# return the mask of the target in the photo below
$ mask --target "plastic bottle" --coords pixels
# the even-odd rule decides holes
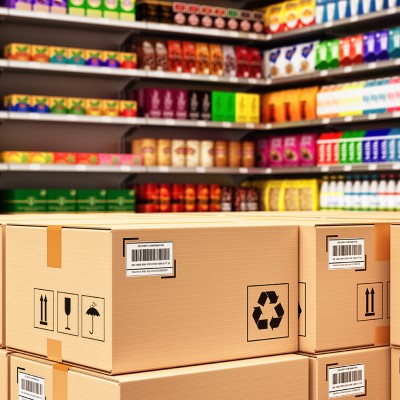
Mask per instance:
[[[327,176],[323,176],[322,181],[322,183],[320,191],[320,209],[323,210],[328,210],[329,208],[329,200],[330,202],[329,195],[329,177]]]
[[[379,176],[375,174],[371,176],[370,187],[369,186],[370,195],[370,201],[369,210],[372,211],[377,211],[379,206],[378,188],[379,182],[378,184]]]
[[[345,180],[344,182],[345,177],[343,175],[339,175],[341,176],[338,176],[337,184],[336,188],[337,194],[336,209],[339,210],[344,210],[344,194]]]
[[[370,183],[369,176],[367,175],[363,175],[362,177],[360,193],[361,203],[361,207],[359,208],[363,211],[367,211],[369,209],[370,205]]]
[[[359,174],[354,176],[352,199],[351,204],[351,210],[356,211],[362,210],[361,209],[361,182]]]
[[[337,206],[337,181],[335,176],[331,176],[329,184],[328,193],[329,191],[329,204],[328,209],[331,210],[335,210]]]
[[[352,205],[353,189],[353,179],[351,176],[347,176],[345,181],[344,188],[344,205],[343,210],[347,211],[351,210]]]
[[[383,174],[379,176],[378,191],[378,211],[384,211],[386,208],[386,198],[387,186],[386,175]]]
[[[395,193],[395,211],[400,211],[400,175],[398,175],[397,178]]]
[[[390,173],[389,178],[389,179],[387,183],[386,196],[386,210],[389,211],[393,211],[395,210],[396,192],[396,186],[395,175]]]

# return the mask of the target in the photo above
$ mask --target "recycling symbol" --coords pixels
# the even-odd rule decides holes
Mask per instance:
[[[282,318],[284,314],[284,310],[280,302],[277,305],[278,297],[275,291],[267,291],[265,292],[261,292],[258,301],[259,306],[255,307],[253,313],[253,318],[259,330],[265,330],[269,327],[273,330],[279,328]],[[271,317],[270,320],[262,318],[263,314],[262,307],[263,309],[265,305],[268,299],[270,305],[275,305],[274,308],[276,315]]]

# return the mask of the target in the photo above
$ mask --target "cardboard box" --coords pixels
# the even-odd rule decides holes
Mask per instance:
[[[9,359],[8,356],[8,352],[5,350],[0,350],[0,399],[4,400],[8,399],[8,376],[9,372],[8,369],[8,363]]]
[[[390,347],[380,347],[382,348],[361,349],[357,349],[349,351],[327,354],[310,357],[310,400],[322,400],[341,397],[356,399],[357,398],[369,399],[390,400]],[[396,370],[398,374],[398,364],[399,360],[397,359]],[[396,395],[393,399],[399,398]]]
[[[399,397],[400,391],[400,371],[399,367],[400,363],[400,349],[398,348],[392,347],[391,350],[391,393],[392,399],[396,399]]]
[[[136,398],[140,398],[144,400],[155,400],[160,398],[160,392],[165,399],[185,400],[189,398],[196,399],[240,400],[247,399],[250,392],[255,400],[265,399],[265,392],[257,389],[262,388],[265,382],[274,382],[274,400],[308,400],[308,358],[297,355],[287,355],[190,367],[125,375],[110,377],[75,368],[66,369],[64,365],[60,365],[18,354],[13,354],[10,358],[11,391],[10,400],[19,400],[19,392],[27,380],[38,384],[33,389],[44,390],[43,398],[50,400],[61,399],[70,400],[84,396],[84,400],[130,400]]]
[[[298,347],[297,329],[298,307],[298,228],[287,223],[261,221],[209,222],[205,218],[201,223],[158,224],[155,219],[152,223],[118,226],[105,224],[93,229],[61,228],[30,226],[7,226],[7,347],[115,374],[294,352]],[[30,262],[26,263],[26,253],[31,254]],[[249,262],[253,267],[243,269]],[[22,242],[26,251],[20,250]],[[145,257],[155,260],[146,262]],[[25,278],[21,283],[21,273]]]
[[[400,286],[400,270],[399,266],[400,260],[400,252],[397,245],[399,240],[400,234],[400,226],[397,222],[397,224],[391,226],[390,238],[391,246],[391,268],[390,275],[391,287],[394,289],[390,291],[390,305],[392,310],[396,310],[396,308],[400,303],[400,294],[398,290]],[[392,346],[400,347],[400,321],[397,316],[391,319],[391,342]],[[396,219],[400,218],[396,216]]]

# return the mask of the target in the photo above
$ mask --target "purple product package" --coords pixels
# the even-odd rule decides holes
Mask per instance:
[[[384,31],[375,32],[375,52],[376,58],[378,61],[382,61],[390,59],[389,58],[389,31],[387,30],[382,30]]]
[[[52,3],[52,0],[32,0],[32,9],[33,11],[42,12],[46,12],[46,13],[50,12],[50,8]]]
[[[268,158],[269,166],[274,167],[278,167],[282,166],[283,160],[283,138],[282,136],[280,137],[274,137],[270,139],[269,150],[269,154]]]
[[[375,51],[376,46],[375,43],[375,33],[368,33],[364,34],[364,62],[375,62],[377,59],[377,55]]]
[[[0,6],[8,8],[14,8],[19,10],[30,11],[32,10],[32,0],[0,0]]]
[[[258,139],[256,143],[256,166],[261,168],[265,168],[268,167],[268,156],[269,152],[270,140],[268,139]]]
[[[173,89],[165,89],[163,92],[163,101],[162,114],[162,118],[174,119],[175,117],[176,103],[176,91]]]
[[[317,134],[302,134],[300,137],[300,166],[316,166],[316,150]]]
[[[300,166],[300,156],[299,139],[299,135],[288,135],[284,136],[283,143],[283,166]]]
[[[54,14],[67,14],[68,7],[67,0],[52,0],[51,3],[50,12]]]
[[[139,115],[150,118],[162,118],[164,93],[164,90],[160,89],[152,88],[146,88],[144,89],[140,89],[138,93],[138,101]]]
[[[179,90],[175,90],[175,95],[176,99],[175,104],[175,118],[178,119],[188,119],[188,91],[186,90],[181,90],[177,89]]]

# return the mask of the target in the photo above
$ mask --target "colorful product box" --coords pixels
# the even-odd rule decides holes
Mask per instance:
[[[119,115],[123,117],[136,117],[137,115],[137,102],[133,100],[121,100],[123,101],[119,101]]]
[[[391,129],[387,138],[387,161],[390,162],[396,162],[400,161],[400,129]]]
[[[315,24],[315,9],[316,7],[315,0],[299,0],[298,3],[298,14],[299,18],[298,27],[300,28],[310,26]]]
[[[119,115],[119,104],[118,100],[112,100],[106,99],[108,100],[103,100],[101,106],[102,114],[106,116],[114,117],[118,117]]]
[[[18,10],[29,11],[33,10],[32,9],[32,0],[4,0],[0,3],[5,6],[3,7],[16,9]]]
[[[69,114],[81,115],[85,115],[86,113],[86,102],[84,98],[67,98],[67,109]]]
[[[210,121],[212,116],[213,107],[211,99],[211,92],[201,92],[200,111],[200,119],[203,120]]]
[[[377,61],[381,61],[388,60],[389,58],[389,31],[387,30],[382,30],[384,31],[375,32],[375,49],[376,59]]]
[[[393,77],[392,79],[391,77],[387,90],[387,111],[390,112],[400,111],[400,77]]]
[[[259,123],[260,121],[260,95],[256,94],[249,94],[248,97],[248,115],[247,122],[254,123]]]
[[[50,63],[61,64],[68,64],[67,49],[63,47],[55,47],[51,46],[49,52],[49,61]]]
[[[85,9],[86,7],[86,16],[96,18],[101,18],[103,15],[104,0],[86,0]]]
[[[164,105],[163,106],[164,94],[164,89],[149,88],[145,88],[138,91],[138,102],[139,112],[141,116],[152,118],[161,118],[162,116]]]
[[[77,164],[90,165],[98,165],[99,163],[99,154],[97,153],[76,153],[77,160]]]
[[[316,165],[316,150],[317,134],[301,134],[299,140],[299,146],[300,166],[312,166]]]
[[[392,59],[400,58],[400,28],[394,28],[389,31],[389,57]]]
[[[47,212],[47,191],[44,189],[14,189],[12,190],[5,190],[2,194],[2,198],[3,208],[5,212],[25,212],[29,213],[42,212]]]
[[[86,115],[95,116],[101,116],[103,112],[102,108],[103,102],[103,100],[99,99],[85,99],[85,103]]]
[[[107,212],[124,212],[122,211],[130,212],[134,212],[136,203],[135,198],[135,192],[133,189],[129,190],[119,189],[108,189],[107,192]]]
[[[16,112],[30,112],[31,110],[31,96],[27,95],[20,95],[12,94],[14,95],[5,96],[3,100],[4,106],[4,107],[7,111]]]
[[[100,50],[86,50],[84,51],[85,55],[85,59],[86,65],[93,66],[102,66],[102,51]]]
[[[47,189],[47,212],[76,212],[76,201],[77,191],[73,189]]]
[[[50,97],[42,96],[31,96],[31,110],[32,112],[41,113],[50,113]]]
[[[67,14],[68,8],[67,0],[52,0],[51,6],[50,8],[50,12],[54,14]]]
[[[106,206],[107,200],[107,190],[94,190],[85,189],[77,191],[77,212],[105,212],[107,208]]]
[[[326,70],[328,67],[327,43],[326,41],[322,41],[317,44],[316,53],[316,70]]]
[[[119,2],[119,19],[125,21],[135,21],[136,19],[136,1],[134,0],[118,0]],[[163,9],[162,5],[160,8]],[[162,21],[160,22],[164,22],[166,21]]]
[[[286,22],[284,18],[284,3],[278,3],[280,4],[275,4],[268,7],[267,16],[267,22],[266,26],[267,30],[267,33],[276,33],[284,31],[284,30],[286,26]]]
[[[18,164],[29,163],[29,152],[19,151],[5,151],[1,153],[1,161],[4,163],[13,163]]]
[[[50,152],[29,152],[29,163],[36,164],[52,164],[54,161],[54,153]]]
[[[67,51],[67,59],[69,64],[80,65],[85,65],[86,63],[86,59],[85,50],[77,48],[68,48]]]
[[[45,63],[49,62],[49,54],[50,47],[47,46],[31,45],[31,59],[32,61]]]
[[[120,67],[119,54],[118,52],[107,51],[103,51],[101,54],[101,58],[102,66],[113,68],[118,68]]]
[[[274,137],[269,140],[270,142],[268,147],[269,149],[268,162],[269,166],[274,167],[279,167],[283,165],[284,153],[284,147],[283,138],[282,136],[280,137]]]
[[[128,69],[136,69],[137,67],[137,54],[135,53],[119,52],[118,55],[118,60],[121,68]]]
[[[376,45],[375,44],[375,34],[373,33],[366,33],[368,34],[364,34],[364,62],[374,62],[377,60],[377,56],[375,52]]]
[[[137,154],[121,154],[120,157],[121,165],[128,165],[139,166],[143,165],[143,159],[141,155]]]
[[[54,163],[57,164],[77,164],[77,155],[76,153],[64,152],[55,152],[54,155]]]
[[[63,97],[50,97],[49,100],[50,111],[51,113],[60,114],[65,114],[68,112],[67,103],[67,99]]]
[[[101,153],[98,155],[99,161],[99,165],[121,165],[121,154],[115,153]]]
[[[260,168],[264,168],[268,167],[268,160],[270,141],[269,139],[258,139],[256,143],[256,166]]]
[[[374,131],[367,131],[364,138],[363,145],[363,163],[373,163],[386,162],[387,158],[387,146],[386,139],[390,130],[376,130]]]
[[[86,1],[84,0],[68,0],[68,14],[83,17],[86,15]]]
[[[295,0],[288,0],[283,3],[283,11],[284,27],[284,31],[288,31],[296,29],[299,27],[299,1]]]
[[[212,121],[218,122],[222,122],[224,117],[223,113],[224,107],[224,92],[214,91],[211,94],[211,99],[213,107],[212,108],[212,118],[211,116]]]
[[[176,99],[175,90],[173,89],[166,89],[164,90],[163,91],[163,98],[162,103],[163,105],[161,115],[162,118],[174,118],[175,116],[176,104]]]
[[[288,135],[283,137],[283,166],[287,166],[292,167],[300,165],[300,158],[299,139],[299,135]]]
[[[249,122],[249,101],[248,103],[249,98],[247,93],[236,93],[236,99],[235,103],[236,115],[235,117],[236,121],[234,122],[242,123]]]
[[[327,61],[328,69],[334,68],[338,68],[339,66],[340,50],[340,43],[339,39],[332,39],[334,40],[327,41]]]
[[[20,61],[30,61],[31,59],[31,45],[27,44],[15,43],[10,43],[4,47],[4,56],[6,59]]]
[[[307,43],[301,44],[297,46],[297,55],[298,55],[295,66],[295,73],[298,74],[313,72],[315,71],[316,58],[316,54],[317,42],[311,42]]]
[[[114,20],[118,20],[119,18],[119,0],[103,0],[103,10],[102,16],[105,18]]]
[[[177,119],[187,119],[188,117],[188,92],[187,90],[183,90],[177,89],[174,94],[175,94],[175,112],[174,117]]]
[[[53,0],[32,0],[32,10],[38,12],[42,12],[49,13],[52,1]]]

